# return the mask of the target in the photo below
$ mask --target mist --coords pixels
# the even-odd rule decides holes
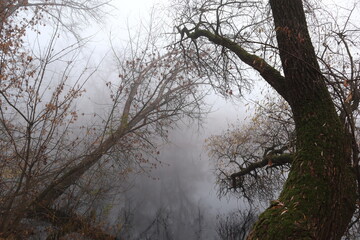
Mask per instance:
[[[172,64],[161,65],[162,61],[166,63],[180,57],[168,58],[161,57],[169,40],[156,35],[169,26],[158,26],[161,21],[154,14],[162,14],[147,3],[135,14],[130,10],[113,11],[104,22],[89,29],[81,29],[78,36],[48,25],[41,30],[44,37],[35,32],[26,35],[29,48],[36,57],[42,72],[38,87],[40,97],[30,98],[28,105],[36,117],[38,110],[30,104],[32,100],[53,118],[50,124],[57,132],[50,136],[59,139],[53,142],[52,149],[60,148],[50,161],[45,157],[38,169],[48,174],[48,160],[53,171],[45,184],[36,190],[40,191],[64,177],[75,179],[61,190],[55,190],[56,194],[49,194],[53,207],[68,216],[83,217],[105,234],[110,234],[118,239],[218,239],[217,227],[219,216],[244,207],[243,202],[235,198],[219,198],[213,164],[208,156],[205,140],[213,134],[220,134],[232,123],[242,124],[246,116],[244,102],[227,99],[213,92],[209,84],[200,77],[191,78],[187,71],[182,75],[164,80],[162,76],[170,74],[157,75],[159,71],[171,70]],[[47,239],[62,234],[69,239],[74,238],[55,224],[24,218],[22,224],[33,231],[28,239]],[[37,145],[40,153],[51,144],[42,141],[42,136],[49,130],[46,126],[48,117],[44,115],[36,120],[45,122],[43,129],[37,136],[38,144],[28,145],[28,152],[35,151]],[[140,115],[149,105],[153,108],[127,132],[122,132],[122,138],[113,140],[114,132],[128,128],[128,116],[134,117]],[[63,119],[59,120],[56,104],[61,100],[67,103]],[[105,152],[101,147],[99,155],[92,151],[107,141],[108,135],[112,145]],[[134,21],[133,15],[138,16],[150,11],[150,18],[142,17],[142,22]],[[145,71],[150,75],[142,76],[142,63],[149,66]],[[170,89],[182,89],[176,97],[166,94],[176,92]],[[136,66],[138,53],[145,59]],[[37,162],[41,159],[27,154],[27,158]],[[168,113],[166,122],[162,122],[163,112]],[[96,161],[82,161],[98,155]],[[159,64],[155,72],[151,67],[154,62]],[[6,213],[11,216],[12,200]],[[125,14],[118,23],[118,13]],[[121,74],[122,70],[129,75],[127,79]],[[33,126],[32,121],[24,121],[29,123],[28,130]],[[9,177],[16,177],[18,173],[14,171]],[[178,51],[163,56],[175,56]],[[24,188],[24,195],[32,191]],[[192,80],[185,83],[184,77]],[[113,93],[119,94],[116,101]],[[32,85],[28,91],[33,94]],[[159,105],[147,104],[152,101]],[[14,117],[18,111],[14,104],[15,112]],[[33,133],[29,130],[24,135]],[[26,115],[20,115],[26,120]]]
[[[214,171],[214,166],[207,153],[205,140],[212,135],[220,134],[227,129],[229,124],[241,124],[246,121],[247,112],[245,107],[246,99],[257,98],[256,94],[248,95],[242,100],[236,99],[226,99],[220,95],[213,92],[205,99],[209,112],[200,120],[190,120],[185,118],[169,131],[168,141],[163,143],[158,148],[157,164],[156,168],[147,169],[127,176],[126,183],[123,191],[113,196],[114,201],[100,203],[100,208],[110,204],[112,208],[106,217],[107,226],[110,232],[120,239],[219,239],[216,230],[218,216],[227,214],[238,209],[246,208],[243,201],[235,197],[225,197],[219,198]],[[120,37],[113,33],[95,37],[95,43],[99,43],[113,37],[119,41],[113,41],[126,47],[129,28],[136,32],[139,26],[133,23],[139,21],[140,14],[145,14],[145,19],[151,11],[155,12],[160,9],[158,1],[152,4],[146,0],[146,4],[141,7],[128,5],[120,10],[126,16],[122,22],[110,22],[104,31],[112,31],[116,28],[121,29]],[[101,81],[93,83],[88,91],[89,96],[81,108],[96,112],[99,116],[104,112],[104,108],[107,104],[107,94],[101,86]],[[107,79],[116,74],[116,70],[110,67],[111,71],[103,71],[100,79]],[[142,15],[142,24],[147,24],[144,20],[144,15]],[[104,65],[111,66],[111,60]]]
[[[215,101],[218,103],[212,106],[213,111],[206,116],[203,125],[199,126],[197,122],[190,123],[186,121],[169,133],[169,142],[161,147],[158,159],[161,163],[157,169],[138,175],[133,179],[131,188],[119,196],[119,205],[113,209],[109,217],[115,222],[120,220],[121,226],[125,225],[117,236],[122,239],[218,239],[216,229],[218,215],[225,214],[244,206],[242,201],[232,198],[223,198],[219,199],[213,171],[213,166],[207,154],[205,146],[205,139],[211,135],[219,133],[227,128],[228,123],[241,119],[244,115],[239,116],[238,111],[240,104],[234,105],[219,96],[213,95],[209,98],[208,103]]]
[[[277,1],[264,2],[153,0],[115,1],[109,0],[35,0],[23,1],[11,0],[1,3],[0,48],[1,55],[0,78],[0,133],[0,239],[93,239],[158,240],[245,239],[255,221],[258,221],[248,238],[276,238],[279,231],[286,238],[299,234],[322,239],[349,236],[356,238],[359,227],[359,216],[354,189],[359,173],[357,117],[360,99],[356,53],[358,36],[356,0],[351,9],[328,1],[312,3],[298,1],[294,4],[284,4]],[[352,174],[355,166],[357,178]],[[328,228],[327,222],[335,223]],[[348,207],[348,202],[356,207]]]

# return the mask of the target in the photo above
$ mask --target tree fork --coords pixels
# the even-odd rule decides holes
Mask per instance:
[[[247,239],[340,239],[352,217],[355,207],[356,191],[355,176],[349,163],[350,155],[347,144],[345,130],[339,119],[319,67],[308,31],[306,20],[301,0],[270,0],[276,31],[276,35],[285,77],[288,100],[293,112],[296,127],[297,141],[297,151],[287,180],[278,200],[273,202],[270,207],[261,214],[258,221],[249,235]]]

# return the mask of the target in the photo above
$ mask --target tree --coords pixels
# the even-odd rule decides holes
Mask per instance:
[[[176,49],[162,56],[155,55],[144,56],[131,61],[126,60],[119,74],[120,84],[108,82],[109,87],[113,90],[112,94],[113,104],[110,110],[110,114],[104,123],[102,132],[96,133],[97,137],[88,143],[85,134],[84,138],[76,137],[72,142],[70,137],[66,137],[66,130],[71,130],[70,126],[78,116],[77,112],[71,111],[70,103],[65,95],[64,101],[69,104],[66,108],[62,109],[63,103],[55,99],[44,105],[39,104],[38,112],[50,115],[45,117],[36,111],[30,116],[36,116],[23,131],[29,134],[28,141],[6,141],[13,145],[14,151],[6,152],[8,159],[15,152],[19,157],[20,169],[13,165],[14,173],[4,179],[6,180],[15,179],[7,184],[5,194],[2,198],[5,202],[4,228],[11,223],[12,227],[27,214],[37,216],[51,213],[51,208],[57,199],[61,196],[89,170],[100,161],[111,164],[124,164],[124,161],[133,161],[142,164],[154,164],[148,163],[146,151],[156,154],[155,141],[157,137],[166,137],[166,128],[179,119],[185,116],[198,117],[200,113],[196,109],[199,102],[197,86],[202,82],[196,82],[194,77],[190,83],[184,73],[189,65],[179,65]],[[64,130],[61,126],[64,124],[59,115],[61,108],[65,117],[70,117],[68,124]],[[52,135],[43,138],[41,129],[54,129]],[[9,137],[16,139],[11,126],[7,125],[6,129]],[[36,101],[45,101],[41,97],[42,91],[36,93]],[[19,110],[20,101],[15,103],[9,106]],[[60,88],[55,88],[55,97],[64,97],[61,93],[57,94]],[[17,149],[22,149],[24,145],[29,146],[25,152],[16,152]],[[18,177],[24,175],[27,185],[22,183]],[[68,94],[76,95],[71,89]],[[92,131],[89,126],[83,130]],[[19,126],[18,130],[24,124],[20,121]],[[9,115],[22,113],[20,111]],[[42,183],[46,178],[47,184]],[[52,127],[47,126],[49,121]],[[39,125],[44,126],[37,130]],[[19,187],[11,187],[15,184]],[[40,106],[46,108],[41,110]],[[14,193],[13,189],[18,189]],[[51,146],[53,141],[55,145]],[[24,164],[24,168],[20,167]]]
[[[236,210],[231,212],[225,215],[218,215],[217,233],[221,240],[244,240],[253,223],[255,222],[256,218],[256,211],[250,209],[246,211]]]
[[[38,1],[26,0],[8,0],[0,2],[0,29],[1,37],[0,41],[1,61],[1,79],[4,83],[8,78],[12,78],[8,74],[12,75],[18,69],[14,67],[14,63],[22,63],[23,60],[30,59],[32,56],[26,56],[28,53],[23,49],[24,45],[24,37],[27,31],[32,30],[39,33],[38,27],[50,23],[55,27],[60,25],[75,36],[79,37],[76,27],[80,27],[82,23],[81,18],[85,23],[90,17],[99,21],[103,13],[100,7],[108,5],[110,1],[94,0],[71,1],[59,0],[42,0]],[[76,24],[71,23],[76,20]]]
[[[184,117],[198,119],[202,113],[201,99],[204,95],[200,88],[204,83],[201,77],[194,73],[191,63],[186,63],[180,56],[180,51],[175,48],[158,48],[152,44],[152,39],[148,38],[145,42],[132,42],[130,50],[123,55],[114,50],[116,73],[104,85],[108,87],[107,96],[108,101],[104,107],[104,113],[99,116],[87,113],[78,108],[77,102],[85,92],[84,86],[96,73],[100,66],[91,66],[90,61],[83,63],[78,60],[81,48],[86,40],[77,38],[74,43],[58,51],[59,34],[64,22],[59,22],[51,27],[53,31],[46,47],[39,50],[32,48],[26,49],[27,45],[20,40],[15,44],[16,34],[24,35],[28,29],[24,26],[20,32],[9,30],[13,35],[1,35],[10,36],[12,40],[8,41],[3,37],[2,52],[0,102],[1,143],[0,208],[0,237],[23,237],[22,224],[25,219],[41,219],[50,222],[60,230],[52,236],[59,236],[76,231],[95,236],[94,232],[98,231],[100,237],[104,239],[112,237],[92,225],[76,211],[64,211],[67,201],[76,193],[81,192],[78,188],[85,175],[99,167],[115,169],[117,174],[124,176],[137,168],[156,167],[158,162],[150,161],[159,153],[155,146],[161,141],[166,140],[168,128],[173,127],[176,122]],[[39,12],[35,12],[35,18],[41,18],[41,7],[62,7],[66,3],[73,9],[77,9],[76,2],[68,2],[46,1],[32,4],[28,1],[14,1],[5,6],[3,11],[10,11],[3,23],[9,25],[0,30],[6,32],[16,21],[15,14],[28,7],[40,7]],[[10,8],[19,6],[14,11]],[[32,26],[39,26],[34,22]]]
[[[212,136],[206,140],[208,152],[215,165],[217,182],[219,187],[219,197],[230,194],[235,194],[236,198],[240,195],[244,198],[251,204],[255,204],[259,201],[266,203],[276,198],[285,181],[290,168],[292,159],[295,152],[295,141],[294,124],[288,104],[283,100],[270,96],[265,97],[263,101],[248,105],[249,108],[255,109],[249,123],[241,123],[229,125],[228,129],[221,134]]]
[[[320,43],[315,51],[310,38],[309,27],[306,21],[306,13],[311,17],[315,10],[307,2],[305,11],[303,1],[270,0],[270,5],[260,1],[222,1],[205,1],[189,2],[180,15],[178,28],[181,37],[180,41],[185,53],[188,47],[194,47],[198,53],[211,52],[208,58],[197,58],[192,60],[199,62],[200,68],[211,76],[215,74],[214,84],[223,82],[221,91],[232,96],[233,92],[228,85],[232,81],[242,88],[248,79],[243,69],[251,68],[261,76],[290,106],[295,126],[295,151],[292,155],[288,149],[268,149],[264,163],[250,165],[241,172],[232,174],[232,181],[236,181],[256,169],[267,165],[272,162],[292,165],[280,196],[261,215],[247,239],[341,239],[354,213],[357,187],[355,174],[358,170],[358,154],[352,115],[358,105],[358,78],[350,78],[353,86],[344,90],[348,85],[347,81],[340,80],[352,74],[358,76],[352,55],[346,33],[355,27],[349,23],[350,16],[339,29],[332,29],[339,37],[338,46],[342,42],[350,64],[345,65],[344,71],[334,71],[335,66],[327,63],[325,55],[330,56],[334,45],[325,41],[319,35]],[[342,100],[344,91],[352,96]],[[318,61],[317,52],[322,60]]]

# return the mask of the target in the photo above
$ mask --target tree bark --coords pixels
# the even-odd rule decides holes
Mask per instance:
[[[301,0],[270,0],[276,31],[277,40],[285,78],[285,87],[287,91],[287,100],[291,106],[295,121],[297,138],[297,151],[287,180],[278,200],[273,202],[270,207],[261,214],[258,221],[249,235],[247,239],[325,239],[329,240],[338,239],[343,235],[355,209],[356,189],[355,176],[350,165],[350,147],[346,138],[345,129],[339,119],[319,67],[309,33]]]

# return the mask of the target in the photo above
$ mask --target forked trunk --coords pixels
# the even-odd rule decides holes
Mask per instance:
[[[355,177],[350,165],[350,146],[347,141],[345,131],[339,119],[317,62],[316,57],[309,35],[304,12],[301,0],[270,0],[276,29],[277,39],[285,77],[287,93],[284,97],[289,103],[292,109],[296,126],[297,142],[297,153],[287,180],[278,201],[273,201],[270,207],[262,214],[247,239],[257,239],[261,240],[272,239],[314,239],[325,240],[340,239],[352,217],[355,208],[356,190]]]

